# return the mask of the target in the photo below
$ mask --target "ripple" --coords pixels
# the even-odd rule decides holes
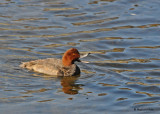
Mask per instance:
[[[129,47],[132,48],[148,48],[153,49],[160,48],[160,46],[138,46],[136,47]]]
[[[66,113],[64,112],[73,113],[81,112],[90,113],[113,113],[124,112],[131,113],[139,111],[136,107],[148,106],[153,108],[158,106],[160,95],[159,93],[160,87],[160,57],[159,29],[160,25],[159,14],[159,8],[160,0],[155,0],[153,3],[148,0],[143,1],[115,0],[88,0],[84,1],[76,0],[24,0],[20,1],[16,0],[6,0],[0,2],[0,8],[1,12],[0,17],[0,43],[0,68],[1,76],[0,84],[1,106],[0,104],[1,113],[29,113],[35,113],[39,112],[44,113]],[[57,78],[52,76],[48,76],[19,68],[19,64],[24,61],[28,61],[37,59],[50,58],[55,57],[60,58],[66,50],[73,47],[78,49],[81,54],[92,53],[84,58],[83,61],[90,61],[86,64],[76,63],[81,68],[81,75],[76,77],[63,77]],[[157,111],[152,110],[154,114]]]
[[[149,102],[142,102],[134,103],[134,105],[145,104],[150,104],[160,102],[158,101],[153,101]]]
[[[21,94],[30,94],[35,93],[44,92],[49,90],[51,89],[42,88],[38,90],[28,90],[25,92],[21,92]]]
[[[66,29],[66,27],[58,26],[46,26],[36,27],[30,26],[26,26],[24,27],[28,29],[26,30],[31,30],[40,29],[38,30],[43,29],[56,28],[61,28]]]
[[[45,100],[37,101],[38,102],[47,102],[55,100],[56,99],[49,99]]]
[[[60,14],[62,15],[58,14],[55,16],[58,16],[71,17],[83,16],[87,14],[88,13],[79,13],[75,14]]]
[[[118,85],[110,84],[102,83],[98,83],[101,84],[103,86],[120,86]]]
[[[45,47],[55,47],[68,46],[75,46],[81,44],[79,43],[69,42],[66,44],[53,44],[42,46]]]
[[[112,17],[114,18],[110,18],[97,20],[85,22],[71,23],[75,26],[88,25],[102,23],[108,21],[114,20],[119,18],[117,17]]]
[[[4,98],[0,98],[1,99],[12,99],[23,98],[30,97],[34,97],[32,96],[15,96],[17,97],[12,97]]]
[[[72,10],[79,9],[77,8],[46,8],[42,11],[59,11]]]
[[[106,93],[102,93],[98,94],[98,96],[104,96],[108,94]]]
[[[118,98],[117,101],[120,101],[128,99],[129,98]]]
[[[148,95],[150,97],[160,96],[160,94],[153,94],[145,92],[136,91],[136,93]]]
[[[42,20],[48,20],[48,18],[19,18],[21,19],[13,20],[14,21],[29,21]]]
[[[129,40],[138,39],[142,39],[140,38],[128,38],[114,37],[105,37],[101,38],[92,39],[82,40],[78,40],[81,42],[94,42],[92,41],[96,42],[95,41],[108,40]]]
[[[126,85],[134,84],[146,86],[159,86],[160,84],[159,83],[155,84],[157,83],[152,84],[149,84],[141,82],[127,82]]]
[[[27,38],[38,37],[36,38],[41,37],[48,37],[46,38],[55,37],[61,37],[73,35],[82,34],[87,33],[88,34],[100,32],[109,31],[117,30],[122,29],[138,28],[142,28],[142,26],[133,26],[129,25],[127,26],[114,27],[110,28],[103,28],[91,30],[84,31],[80,31],[67,33],[60,34],[54,35],[28,35],[24,36],[14,35],[7,35],[10,36],[17,36],[21,38]],[[42,19],[42,20],[47,18],[41,18],[40,17],[40,21]],[[149,27],[143,26],[143,28],[147,28]],[[22,20],[24,19],[19,19]]]

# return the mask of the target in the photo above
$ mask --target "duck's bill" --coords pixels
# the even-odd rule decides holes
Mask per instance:
[[[80,58],[88,57],[87,56],[91,53],[87,53],[85,54],[80,56]]]
[[[81,55],[80,58],[81,59],[88,56],[90,53],[88,53]],[[90,62],[86,61],[79,60],[79,62],[85,63],[89,63]]]

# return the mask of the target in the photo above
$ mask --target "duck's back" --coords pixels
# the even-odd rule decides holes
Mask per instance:
[[[62,61],[60,59],[52,58],[49,58],[45,59],[41,59],[28,62],[23,62],[20,66],[20,67],[29,69],[30,70],[36,71],[37,72],[46,74],[51,75],[56,75],[63,76],[63,74],[62,70],[61,70],[63,66],[62,65]]]

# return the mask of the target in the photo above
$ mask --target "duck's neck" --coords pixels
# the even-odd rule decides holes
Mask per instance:
[[[63,58],[62,56],[62,62],[63,66],[67,67],[72,65],[72,61],[68,59],[64,56]]]

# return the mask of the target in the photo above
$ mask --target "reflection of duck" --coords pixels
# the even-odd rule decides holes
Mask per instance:
[[[80,84],[75,84],[75,80],[76,81],[78,77],[76,76],[72,76],[70,77],[63,77],[61,80],[62,89],[64,93],[74,95],[74,94],[78,94],[78,92],[81,88],[80,89]]]
[[[71,76],[78,75],[80,74],[80,70],[78,66],[75,64],[73,63],[76,61],[80,62],[79,57],[80,59],[80,55],[77,49],[73,48],[72,48],[68,50],[67,50],[64,54],[61,61],[61,59],[49,58],[45,59],[41,59],[28,62],[23,62],[20,66],[20,67],[29,69],[30,70],[36,71],[40,73],[43,73],[48,75],[65,76]]]

